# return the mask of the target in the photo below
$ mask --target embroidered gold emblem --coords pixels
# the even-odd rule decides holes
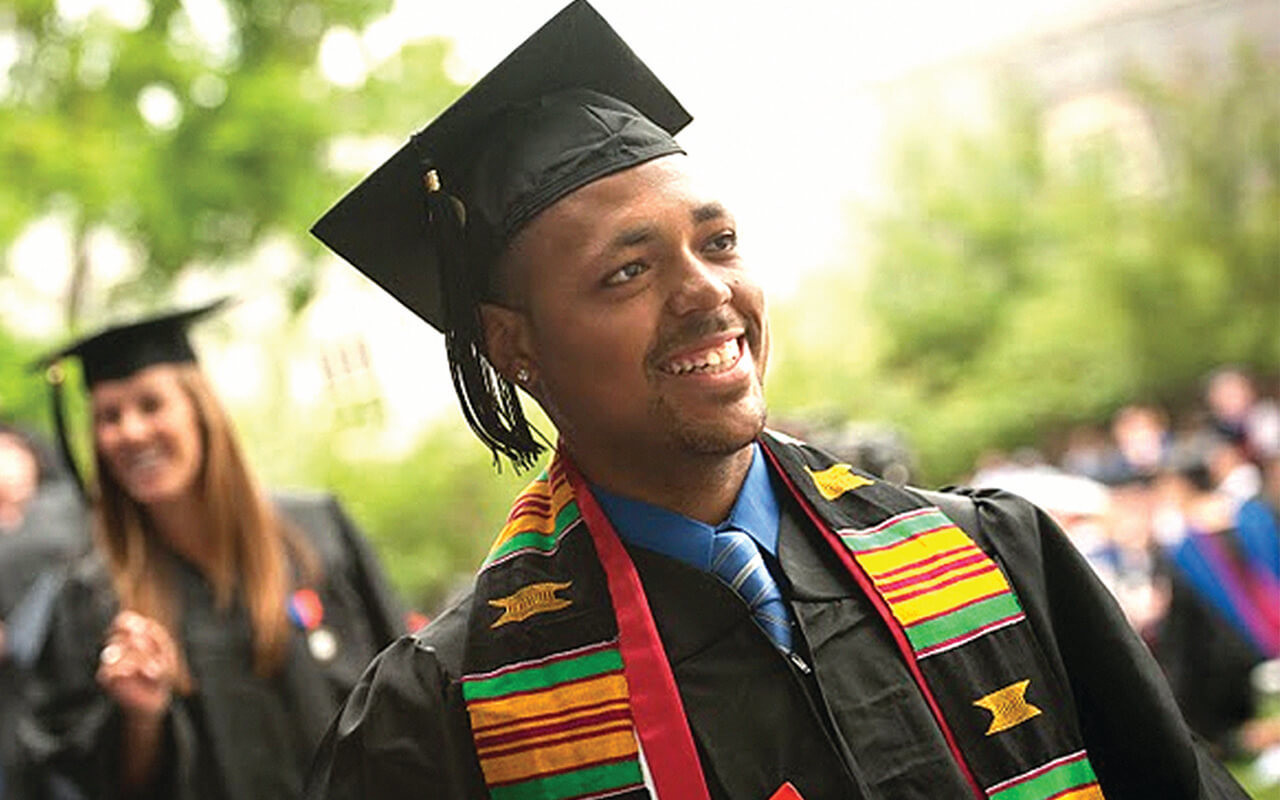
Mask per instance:
[[[853,473],[849,464],[840,463],[818,472],[814,472],[806,467],[806,471],[810,476],[822,497],[829,501],[833,501],[845,493],[874,483],[873,481]]]
[[[492,629],[508,623],[523,621],[537,614],[560,610],[572,605],[572,601],[556,596],[556,592],[571,587],[572,581],[560,583],[552,582],[542,582],[524,586],[509,596],[488,601],[489,605],[504,611],[491,625]]]
[[[994,715],[986,735],[989,736],[1010,729],[1041,714],[1041,709],[1027,702],[1025,696],[1030,680],[1026,679],[1015,683],[993,692],[974,702],[973,705],[986,709]]]

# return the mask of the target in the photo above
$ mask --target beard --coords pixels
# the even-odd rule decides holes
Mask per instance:
[[[764,429],[768,411],[759,389],[739,400],[722,415],[713,420],[691,420],[661,398],[655,401],[653,411],[656,417],[664,422],[662,426],[677,451],[696,456],[728,456],[750,445]]]

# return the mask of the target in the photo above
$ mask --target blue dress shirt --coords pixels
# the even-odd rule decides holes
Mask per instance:
[[[776,558],[780,514],[778,502],[760,445],[754,443],[752,464],[727,519],[718,526],[713,526],[645,502],[619,496],[592,484],[591,490],[621,538],[628,543],[674,558],[705,571],[710,571],[712,555],[712,538],[716,531],[731,527],[742,530],[752,537],[762,549]]]

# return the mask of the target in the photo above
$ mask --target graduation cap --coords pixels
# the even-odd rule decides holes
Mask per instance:
[[[64,377],[60,362],[68,358],[79,358],[86,386],[90,388],[104,381],[124,379],[152,365],[196,363],[197,359],[187,335],[188,328],[196,322],[222,309],[229,302],[229,298],[222,298],[198,307],[155,315],[143,319],[109,327],[79,339],[40,359],[33,365],[38,369],[43,369],[52,389],[51,401],[61,454],[83,495],[88,497],[71,452],[67,434],[62,392]]]
[[[691,116],[586,0],[576,0],[555,16],[329,210],[312,228],[313,234],[418,315],[444,333],[455,386],[466,418],[480,438],[521,465],[540,449],[533,441],[513,443],[508,436],[528,431],[512,387],[492,370],[484,357],[477,304],[492,299],[489,269],[511,240],[537,214],[571,192],[595,180],[661,156],[683,152],[672,136],[691,121]]]

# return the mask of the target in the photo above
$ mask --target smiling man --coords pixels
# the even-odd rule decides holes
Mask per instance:
[[[484,443],[519,466],[530,466],[543,449],[523,416],[517,385],[544,409],[560,434],[547,469],[518,496],[465,601],[378,656],[330,730],[311,775],[310,797],[569,798],[895,798],[997,798],[1001,800],[1244,797],[1229,777],[1194,744],[1154,664],[1089,569],[1047,517],[1013,497],[909,491],[863,474],[816,449],[766,429],[762,384],[770,346],[764,296],[739,255],[734,217],[697,175],[674,137],[689,115],[584,1],[558,15],[330,211],[314,228],[321,239],[444,333],[463,414]]]

